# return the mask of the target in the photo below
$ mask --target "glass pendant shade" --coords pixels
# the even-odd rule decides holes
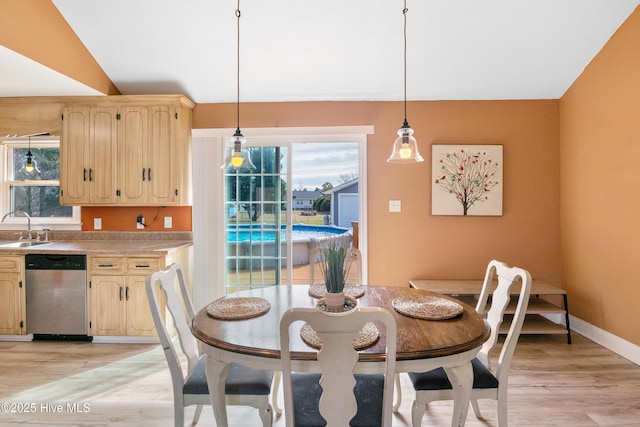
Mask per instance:
[[[229,147],[227,150],[224,162],[220,169],[225,169],[231,166],[237,169],[240,168],[256,169],[255,165],[252,162],[248,150],[242,148],[246,140],[238,128],[234,135],[233,147]]]
[[[419,153],[416,139],[413,136],[414,131],[405,120],[402,127],[397,132],[398,136],[394,142],[392,154],[386,161],[390,163],[415,163],[424,161],[423,157]]]
[[[30,142],[31,138],[29,135],[29,146],[27,154],[27,159],[25,167],[25,171],[29,173],[33,172],[34,168],[33,161],[33,155],[30,150]]]
[[[28,172],[33,172],[34,168],[33,163],[33,156],[29,149],[27,156],[27,161],[25,167],[25,171]]]

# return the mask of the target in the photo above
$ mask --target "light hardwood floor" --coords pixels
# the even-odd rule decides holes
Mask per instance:
[[[173,407],[169,375],[166,363],[158,345],[39,342],[0,342],[0,426],[173,426]],[[523,336],[518,346],[510,375],[509,398],[509,421],[511,427],[543,426],[547,427],[640,426],[640,367],[574,333],[574,343],[568,346],[564,336]],[[451,409],[449,403],[434,403],[427,409],[422,426],[449,426]],[[231,407],[229,411],[231,427],[260,427],[257,411],[250,408]],[[403,401],[399,414],[394,415],[394,426],[409,426],[412,392],[403,376]],[[477,421],[471,410],[467,422],[468,427],[496,426],[493,405],[488,401],[480,401],[487,421]],[[215,426],[211,409],[206,407],[198,426]],[[6,402],[16,403],[8,409],[36,410],[32,413],[7,412]],[[273,426],[284,427],[284,419],[277,419]],[[187,417],[192,417],[193,408],[188,408]]]

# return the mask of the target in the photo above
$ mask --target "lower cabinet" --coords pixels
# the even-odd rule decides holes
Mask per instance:
[[[157,336],[146,295],[145,283],[148,276],[164,266],[164,257],[105,257],[98,256],[90,258],[89,288],[90,310],[90,335],[97,336]]]
[[[26,333],[25,315],[26,311],[25,302],[24,273],[24,256],[0,256],[0,335],[17,335]]]

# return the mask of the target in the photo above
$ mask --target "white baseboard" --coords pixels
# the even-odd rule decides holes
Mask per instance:
[[[576,332],[583,336],[629,360],[635,364],[640,365],[640,346],[634,344],[586,322],[576,317],[570,315],[570,320],[571,330]]]

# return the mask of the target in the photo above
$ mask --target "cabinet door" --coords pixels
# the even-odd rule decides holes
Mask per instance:
[[[157,336],[157,334],[152,317],[146,292],[145,284],[147,276],[127,276],[126,281],[126,335],[131,336]]]
[[[125,334],[125,278],[124,276],[91,276],[91,287],[90,291],[91,309],[91,328],[94,336],[121,336]]]
[[[60,145],[60,205],[74,205],[87,203],[90,201],[89,178],[90,161],[89,148],[90,111],[88,107],[71,107],[63,109],[63,130]]]
[[[178,182],[177,184],[176,129],[178,124],[176,108],[171,106],[154,106],[149,108],[149,132],[148,161],[150,173],[148,185],[149,189],[149,202],[155,204],[175,204],[177,200]]]
[[[20,324],[22,320],[23,290],[21,286],[21,273],[8,273],[4,272],[0,274],[0,334],[20,334],[24,331]]]
[[[94,204],[117,204],[117,167],[117,107],[90,108],[90,127],[89,131],[90,157],[89,179],[91,191],[90,202]]]
[[[143,204],[147,202],[147,192],[146,187],[148,182],[149,168],[147,157],[148,138],[147,111],[146,107],[120,107],[119,112],[120,118],[118,124],[118,171],[120,192],[119,203],[124,204]]]

